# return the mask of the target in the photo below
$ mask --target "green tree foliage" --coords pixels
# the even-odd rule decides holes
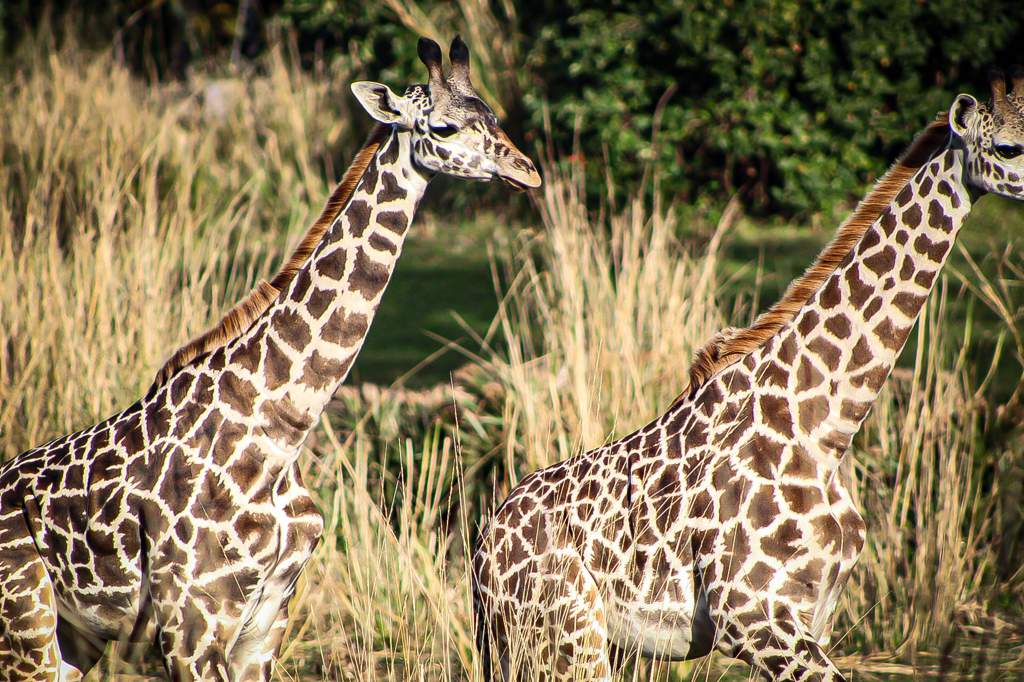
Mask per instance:
[[[817,210],[856,195],[935,113],[947,107],[959,90],[985,94],[987,69],[1018,57],[1024,45],[1024,3],[1014,0],[810,0],[652,0],[645,2],[574,0],[519,2],[508,26],[509,39],[518,41],[521,70],[517,77],[520,101],[502,103],[523,118],[520,127],[538,131],[549,111],[555,145],[570,148],[578,128],[580,153],[590,160],[609,161],[620,182],[638,179],[654,159],[665,189],[686,199],[728,196],[740,190],[750,207],[791,213]],[[291,19],[308,36],[318,36],[325,47],[357,54],[367,68],[399,82],[420,77],[409,32],[398,28],[395,14],[383,5],[333,0],[287,0],[279,16]],[[425,14],[448,20],[452,34],[461,27],[448,2],[418,2]]]
[[[96,49],[110,49],[141,73],[163,79],[185,77],[189,64],[215,54],[228,53],[238,34],[239,0],[0,0],[0,57],[11,56],[23,41],[45,41],[56,46],[69,37],[80,46]],[[265,45],[254,36],[243,48],[249,57]],[[260,16],[258,0],[251,0],[250,18]]]
[[[621,0],[381,0],[253,0],[264,23],[295,34],[303,58],[312,65],[317,57],[348,60],[367,76],[396,85],[423,79],[415,54],[415,32],[428,27],[440,38],[460,31],[476,41],[472,48],[494,55],[496,44],[514,47],[499,58],[477,63],[497,87],[491,88],[513,131],[539,132],[550,115],[553,143],[566,152],[575,145],[597,175],[607,159],[624,189],[655,162],[664,188],[682,199],[721,198],[740,192],[750,208],[788,213],[811,212],[858,195],[926,122],[963,90],[985,94],[987,68],[1019,61],[1024,44],[1024,3],[1019,0]],[[111,0],[98,15],[133,24],[118,35],[138,55],[148,43],[153,54],[144,72],[171,75],[182,71],[179,62],[162,68],[153,62],[196,58],[230,48],[238,2]],[[17,35],[24,15],[37,16],[40,4],[14,0],[0,18],[8,43]],[[54,14],[66,11],[70,3],[51,0]]]
[[[537,37],[530,54],[535,78],[550,101],[555,130],[568,130],[578,116],[583,120],[584,148],[590,155],[606,148],[614,168],[635,177],[643,159],[655,155],[670,187],[690,197],[701,193],[726,194],[745,188],[751,203],[798,211],[818,208],[850,195],[939,110],[948,107],[959,88],[983,93],[986,69],[1024,47],[1024,2],[982,0],[933,0],[917,2],[862,0],[799,2],[791,0],[657,0],[639,8],[631,3],[570,0],[548,13],[522,13],[534,23],[522,33]],[[666,96],[657,149],[651,143],[656,102]],[[538,102],[528,107],[538,124]]]

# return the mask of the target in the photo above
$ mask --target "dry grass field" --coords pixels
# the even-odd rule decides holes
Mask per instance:
[[[756,289],[736,292],[733,270],[724,267],[733,234],[752,228],[733,208],[713,220],[680,226],[673,207],[642,199],[608,212],[587,205],[579,174],[548,167],[532,226],[488,240],[500,302],[490,331],[463,344],[469,366],[452,385],[438,386],[436,409],[418,409],[422,391],[345,392],[307,445],[301,464],[327,521],[326,536],[303,577],[276,677],[281,680],[478,680],[466,569],[469,549],[486,511],[525,473],[623,434],[657,415],[680,391],[691,352],[721,326],[745,323],[764,301]],[[187,84],[145,85],[109,58],[69,48],[33,58],[0,84],[0,413],[0,459],[107,416],[139,395],[175,345],[200,331],[276,264],[314,216],[342,169],[331,165],[332,151],[352,146],[346,72],[304,73],[292,67],[285,50],[271,50],[256,75],[235,81],[196,76]],[[946,679],[1000,679],[1024,674],[1022,496],[1024,492],[1022,255],[1010,249],[972,270],[967,259],[938,286],[901,367],[869,418],[843,470],[869,526],[867,547],[841,602],[834,628],[833,653],[862,680],[944,672]],[[624,679],[717,679],[748,674],[744,666],[717,659],[662,667],[639,664]],[[439,239],[435,216],[424,215],[411,239]],[[987,217],[987,221],[1024,223],[1024,210]],[[977,338],[994,338],[981,354]],[[981,330],[982,312],[996,322]],[[384,307],[403,303],[386,295]]]

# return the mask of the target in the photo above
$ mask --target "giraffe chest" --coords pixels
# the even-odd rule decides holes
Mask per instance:
[[[617,526],[608,518],[591,523],[589,535],[603,540],[583,545],[581,552],[606,596],[610,634],[621,646],[638,646],[647,654],[683,659],[709,652],[716,635],[708,603],[735,613],[763,610],[768,598],[795,612],[813,636],[821,637],[864,542],[864,523],[838,479],[826,483],[792,476],[763,477],[729,457],[695,459],[706,464],[687,466],[673,459],[632,457],[628,481],[616,497],[622,501],[616,507],[626,522]],[[621,552],[593,551],[594,546],[619,546]]]
[[[699,657],[708,653],[714,640],[715,629],[711,619],[699,569],[689,552],[663,548],[647,548],[633,552],[618,575],[608,576],[607,607],[610,638],[619,646],[627,650],[637,649],[647,655],[679,660]]]
[[[309,493],[302,483],[297,464],[292,464],[282,475],[272,492],[273,502],[278,514],[272,530],[276,537],[276,549],[272,561],[265,562],[260,581],[248,600],[242,619],[242,634],[248,638],[255,636],[255,641],[262,639],[280,617],[281,610],[293,593],[297,579],[319,541],[323,531],[323,520]]]
[[[71,444],[52,446],[55,456],[43,475],[26,477],[24,498],[29,501],[35,537],[53,584],[62,616],[79,628],[102,637],[120,637],[130,631],[143,632],[150,617],[147,606],[158,575],[163,598],[184,598],[193,593],[242,631],[266,629],[272,624],[282,603],[291,594],[297,576],[318,541],[324,524],[294,465],[228,480],[224,469],[207,465],[182,446],[155,443],[153,448],[128,456],[113,449],[80,457]],[[140,461],[150,466],[134,467]]]

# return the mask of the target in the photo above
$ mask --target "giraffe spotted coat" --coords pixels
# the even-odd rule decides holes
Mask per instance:
[[[716,649],[746,661],[767,680],[842,680],[826,651],[830,617],[865,541],[865,522],[854,506],[838,472],[840,462],[888,376],[976,198],[986,190],[1021,200],[1024,192],[1024,78],[1015,79],[1015,95],[1000,98],[1001,75],[990,107],[962,94],[938,130],[917,168],[874,212],[872,220],[800,304],[757,345],[711,371],[662,416],[620,440],[529,475],[515,487],[483,529],[474,557],[473,592],[485,677],[505,679],[608,680],[624,655],[681,659],[701,657]],[[727,355],[742,330],[727,330],[705,356]]]

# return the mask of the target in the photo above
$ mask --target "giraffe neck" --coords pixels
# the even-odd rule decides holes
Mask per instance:
[[[773,386],[787,396],[792,429],[821,460],[826,472],[834,471],[886,381],[918,317],[972,205],[972,195],[964,181],[964,157],[962,149],[953,144],[937,154],[916,173],[891,202],[838,267],[791,320],[758,353],[754,379],[761,386]]]
[[[222,373],[221,394],[239,385],[232,398],[283,451],[293,456],[342,381],[346,378],[364,342],[377,309],[397,263],[409,226],[429,180],[412,163],[410,132],[395,129],[381,145],[342,211],[288,286],[250,328],[226,347],[227,364]]]

